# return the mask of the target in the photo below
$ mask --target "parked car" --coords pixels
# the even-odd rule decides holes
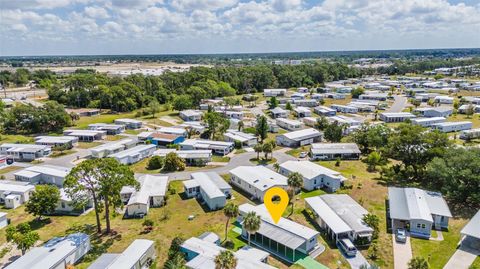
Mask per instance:
[[[307,152],[301,152],[299,155],[300,158],[306,158],[308,154]]]
[[[355,257],[357,252],[357,250],[355,246],[353,244],[350,239],[344,238],[346,239],[343,239],[339,240],[338,244],[340,249],[342,249],[346,256],[351,257]]]
[[[406,230],[404,229],[398,228],[400,229],[397,229],[395,234],[395,238],[397,242],[405,243],[407,238],[406,237]]]

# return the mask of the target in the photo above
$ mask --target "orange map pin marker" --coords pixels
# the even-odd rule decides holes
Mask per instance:
[[[275,187],[268,189],[264,196],[264,203],[272,218],[275,224],[277,224],[284,212],[288,205],[289,201],[289,197],[286,191],[283,189],[279,187]],[[280,201],[273,201],[271,200],[275,197],[279,197]]]

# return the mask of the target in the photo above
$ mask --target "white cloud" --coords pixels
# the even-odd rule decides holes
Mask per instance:
[[[85,7],[84,11],[86,15],[92,18],[94,18],[105,19],[110,17],[107,10],[104,8],[95,6],[89,7]]]
[[[207,10],[216,10],[231,7],[237,4],[239,0],[171,0],[171,6],[178,10],[184,11]]]

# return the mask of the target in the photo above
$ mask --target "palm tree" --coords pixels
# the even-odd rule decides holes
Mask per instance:
[[[303,177],[300,173],[296,172],[293,172],[288,175],[287,183],[289,187],[292,191],[292,198],[290,201],[290,202],[292,206],[291,211],[289,215],[290,217],[293,213],[295,196],[297,192],[297,190],[303,186]]]
[[[272,143],[268,142],[266,143],[264,143],[262,149],[265,155],[265,159],[268,160],[268,154],[273,152],[273,148]]]
[[[260,216],[256,215],[256,213],[252,211],[253,212],[248,212],[246,216],[245,217],[243,224],[243,228],[247,231],[248,235],[248,245],[250,245],[250,237],[252,233],[255,234],[260,228],[261,223],[261,219]]]
[[[280,169],[280,164],[277,162],[273,164],[273,167],[276,172],[278,172]]]
[[[227,218],[225,229],[225,240],[227,240],[228,228],[229,222],[231,218],[236,218],[239,214],[239,210],[238,205],[232,203],[228,203],[224,208],[223,210],[224,214]]]
[[[426,259],[422,257],[415,257],[411,259],[408,264],[408,269],[428,269],[429,267],[429,265]]]
[[[257,160],[259,160],[259,155],[263,150],[263,145],[259,143],[258,143],[254,146],[254,150],[257,154]]]
[[[168,260],[165,263],[163,268],[166,269],[186,269],[185,263],[186,263],[185,259],[183,255],[179,253],[176,254]]]
[[[215,269],[235,269],[237,265],[237,259],[231,251],[227,250],[223,251],[221,251],[215,258]]]
[[[244,122],[243,121],[239,121],[238,124],[238,131],[239,131],[243,130],[244,126]]]

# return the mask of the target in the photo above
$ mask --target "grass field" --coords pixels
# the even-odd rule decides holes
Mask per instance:
[[[9,166],[1,169],[0,170],[0,175],[9,173],[10,172],[11,172],[18,170],[23,168],[18,166],[12,165]]]
[[[456,114],[458,115],[453,115],[448,118],[447,121],[452,122],[464,121],[468,121],[472,122],[473,127],[471,128],[480,128],[480,115],[476,114],[473,114],[475,115],[469,117],[469,116],[461,114]]]
[[[124,118],[134,118],[135,116],[135,112],[127,112],[129,113],[109,114],[101,114],[96,116],[86,117],[80,117],[80,119],[79,120],[74,122],[75,126],[73,127],[80,129],[85,129],[87,128],[89,124],[98,123],[113,123],[115,119]]]
[[[102,144],[101,142],[78,142],[78,143],[76,147],[82,149],[87,149],[92,148],[98,146]]]
[[[34,140],[32,136],[16,135],[11,135],[1,134],[0,132],[0,144],[7,143],[32,143]]]
[[[228,163],[230,161],[230,157],[226,156],[221,156],[213,155],[212,158],[212,162],[226,162]]]
[[[63,156],[75,153],[76,151],[72,149],[68,150],[60,151],[54,151],[48,156],[52,158],[57,158]]]

